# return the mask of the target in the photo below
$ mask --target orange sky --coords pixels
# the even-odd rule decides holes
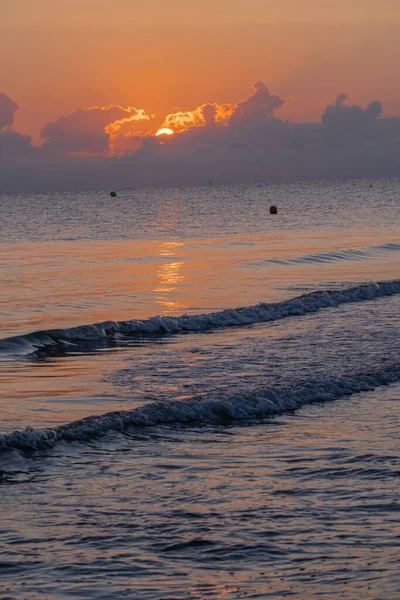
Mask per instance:
[[[61,114],[67,114],[79,108],[117,104],[139,108],[156,115],[161,125],[166,114],[178,110],[190,110],[206,102],[234,103],[247,98],[252,81],[262,80],[283,99],[292,99],[279,113],[280,117],[300,121],[318,120],[324,109],[341,92],[348,93],[354,102],[364,105],[372,100],[382,100],[385,115],[400,114],[400,83],[397,75],[400,58],[399,26],[400,20],[400,0],[301,0],[290,0],[280,3],[267,0],[203,0],[199,2],[155,0],[145,3],[134,0],[34,0],[0,0],[2,20],[0,26],[0,90],[18,102],[20,106],[15,125],[18,130],[31,134],[38,141],[41,127]]]
[[[397,0],[287,0],[283,3],[272,0],[203,0],[199,2],[189,2],[185,0],[153,0],[147,3],[140,0],[66,0],[11,0],[1,0],[2,8],[2,21],[5,26],[14,25],[41,25],[48,24],[55,26],[72,24],[82,26],[134,24],[161,25],[199,24],[204,25],[230,23],[286,21],[284,22],[346,22],[375,21],[388,22],[400,19],[400,8]]]

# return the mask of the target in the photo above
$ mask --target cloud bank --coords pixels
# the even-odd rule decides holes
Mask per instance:
[[[8,191],[109,188],[215,183],[229,183],[387,176],[400,176],[400,118],[383,119],[381,102],[373,101],[366,108],[350,103],[346,94],[340,94],[332,105],[327,106],[318,123],[292,123],[279,119],[279,110],[284,104],[284,100],[270,92],[263,82],[256,82],[248,99],[235,104],[206,103],[191,110],[173,112],[159,121],[143,109],[116,105],[79,109],[44,126],[42,130],[43,145],[39,148],[33,146],[30,138],[11,129],[18,105],[5,94],[0,94],[0,191]],[[175,135],[155,137],[159,127],[169,127]]]
[[[12,165],[18,164],[18,161],[34,154],[35,150],[31,143],[32,139],[12,130],[15,114],[19,108],[18,104],[11,99],[4,93],[0,93],[0,186],[2,178],[2,172],[5,167],[6,163]]]
[[[14,121],[15,114],[19,107],[17,103],[12,100],[6,95],[4,93],[0,93],[0,131],[7,127],[11,127]]]
[[[142,122],[149,122],[151,118],[144,110],[131,107],[125,109],[118,105],[112,105],[107,107],[92,107],[88,109],[79,109],[69,115],[61,116],[55,121],[47,124],[41,131],[41,137],[46,141],[44,149],[63,154],[87,153],[93,155],[101,155],[114,154],[116,150],[116,141],[121,137],[129,137],[143,133],[143,129],[137,126]]]

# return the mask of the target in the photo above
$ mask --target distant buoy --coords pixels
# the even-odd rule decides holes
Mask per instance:
[[[114,191],[111,191],[110,194],[111,197],[116,197],[117,195],[118,194]]]
[[[270,214],[277,214],[278,212],[277,207],[274,205],[273,204],[270,208]]]

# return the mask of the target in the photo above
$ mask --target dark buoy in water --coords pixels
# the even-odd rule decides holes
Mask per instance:
[[[274,205],[273,204],[270,208],[270,214],[277,214],[278,212],[277,207]]]
[[[115,191],[111,191],[110,194],[110,196],[114,198],[115,196],[116,198],[117,194]]]

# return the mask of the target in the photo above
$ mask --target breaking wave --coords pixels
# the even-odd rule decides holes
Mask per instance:
[[[153,403],[128,411],[111,412],[100,416],[92,416],[53,428],[45,429],[28,428],[22,431],[16,431],[6,434],[0,435],[0,452],[16,450],[26,453],[50,449],[60,442],[83,442],[101,437],[112,431],[121,432],[129,428],[184,423],[218,424],[236,420],[251,420],[298,409],[304,405],[317,402],[334,400],[360,392],[372,390],[379,386],[390,384],[400,380],[400,362],[375,371],[329,379],[314,380],[295,386],[261,388],[250,393],[218,398],[209,397],[178,401],[160,402]]]
[[[23,335],[10,337],[0,340],[0,354],[16,354],[27,353],[46,348],[61,346],[72,349],[88,343],[97,344],[117,343],[120,338],[138,335],[158,335],[208,331],[222,328],[242,326],[278,320],[292,316],[300,316],[345,303],[365,301],[400,293],[400,279],[364,284],[341,290],[327,290],[317,291],[275,303],[261,303],[257,305],[199,315],[184,315],[177,317],[155,316],[145,320],[111,321],[62,329],[43,330]]]

